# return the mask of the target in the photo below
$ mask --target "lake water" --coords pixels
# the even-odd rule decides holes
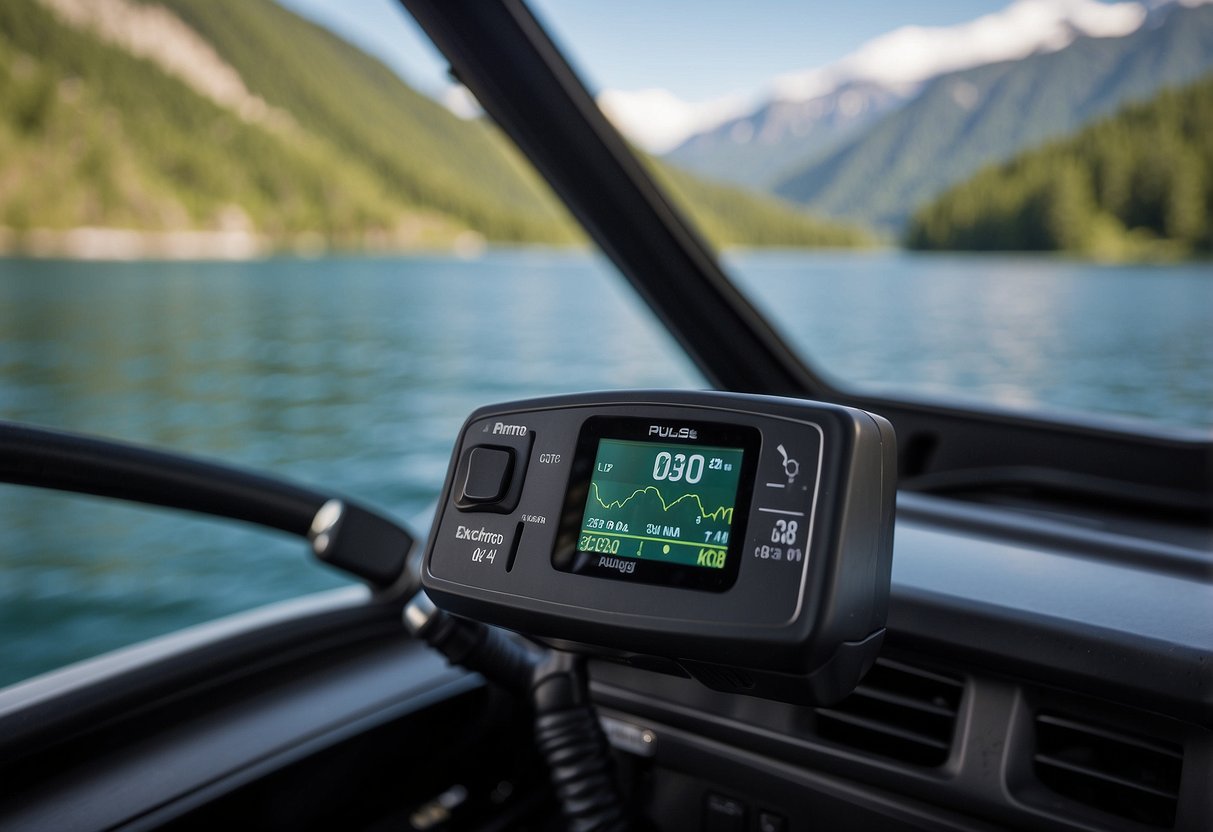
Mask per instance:
[[[284,259],[245,263],[88,263],[0,260],[0,417],[152,444],[262,469],[358,498],[406,519],[423,514],[440,486],[453,438],[466,413],[480,404],[526,396],[600,388],[702,386],[702,379],[604,260],[581,252],[499,251],[471,261],[443,257]],[[1213,422],[1213,275],[1208,264],[1155,267],[1112,267],[1033,258],[776,252],[736,254],[728,262],[756,303],[829,374],[868,386],[991,401],[1003,406],[1099,412],[1207,430]],[[341,584],[345,580],[310,561],[301,542],[231,524],[84,498],[0,485],[0,684],[233,611]]]

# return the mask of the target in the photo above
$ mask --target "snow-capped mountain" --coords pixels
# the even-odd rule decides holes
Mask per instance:
[[[1160,9],[1132,33],[1119,37],[1081,36],[1062,49],[950,72],[927,81],[918,95],[821,156],[788,171],[770,188],[777,194],[826,215],[897,229],[915,209],[986,165],[1004,161],[1021,152],[1068,135],[1097,119],[1109,117],[1127,104],[1148,101],[1164,88],[1187,85],[1213,72],[1213,6],[1186,8],[1176,3]]]
[[[1152,8],[1166,3],[1137,1],[1106,3],[1095,0],[1015,0],[1005,8],[961,24],[937,27],[905,26],[874,38],[834,63],[775,78],[763,90],[701,102],[684,102],[668,90],[606,91],[599,99],[606,112],[633,141],[651,152],[666,154],[673,163],[710,176],[761,187],[770,184],[783,172],[807,163],[912,98],[932,79],[946,73],[1063,49],[1079,37],[1119,37],[1141,28]]]
[[[762,189],[767,188],[788,172],[802,167],[905,103],[918,91],[919,85],[887,85],[874,81],[856,80],[840,83],[825,93],[806,99],[774,98],[751,111],[693,135],[665,154],[664,158],[679,167],[717,179]]]

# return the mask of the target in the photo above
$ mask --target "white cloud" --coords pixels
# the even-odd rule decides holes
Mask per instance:
[[[608,90],[598,97],[599,106],[623,133],[649,152],[664,153],[692,136],[753,111],[772,98],[802,102],[829,94],[843,84],[855,81],[877,83],[907,95],[924,81],[944,73],[1064,48],[1078,36],[1115,37],[1130,34],[1143,24],[1149,7],[1160,5],[1160,0],[1106,3],[1099,0],[1015,0],[1005,8],[964,23],[943,27],[905,26],[873,39],[833,64],[774,78],[768,90],[699,102],[685,102],[667,89],[657,88],[633,91]],[[1213,0],[1177,0],[1188,6]]]
[[[1145,6],[1139,2],[1103,3],[1098,0],[1017,0],[1003,9],[959,25],[943,27],[905,26],[873,39],[832,65],[776,78],[774,85],[778,97],[801,101],[823,94],[843,82],[861,80],[894,86],[916,84],[944,73],[1001,61],[1018,59],[1039,51],[1056,51],[1070,44],[1077,36],[1112,37],[1127,35],[1140,27],[1147,14]]]
[[[462,84],[453,84],[442,93],[441,102],[447,109],[460,118],[467,119],[477,118],[483,114],[483,110],[475,96]]]
[[[662,153],[671,149],[696,132],[708,129],[751,110],[755,102],[751,99],[731,96],[704,102],[690,102],[682,100],[668,90],[655,88],[633,91],[610,90],[598,95],[597,102],[603,111],[619,130],[643,148],[654,153]]]

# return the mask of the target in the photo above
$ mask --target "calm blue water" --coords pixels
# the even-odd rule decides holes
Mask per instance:
[[[357,497],[407,519],[425,511],[440,485],[454,434],[465,415],[479,404],[525,396],[609,387],[702,386],[702,380],[651,316],[601,259],[578,253],[515,250],[468,261],[447,258],[278,260],[236,264],[104,264],[0,260],[0,417],[167,447],[260,468]],[[741,282],[791,339],[833,375],[872,386],[1137,417],[1205,428],[1213,422],[1213,280],[1207,264],[1158,268],[1093,266],[1053,260],[861,254],[750,253],[731,258]],[[302,544],[282,536],[155,510],[0,485],[0,684],[219,615],[341,584],[344,579],[309,561]]]
[[[1006,407],[1100,413],[1205,429],[1213,424],[1213,262],[1164,266],[1109,266],[1030,256],[915,255],[882,253],[809,255],[755,253],[735,260],[739,281],[797,345],[833,375],[868,387],[993,402]]]

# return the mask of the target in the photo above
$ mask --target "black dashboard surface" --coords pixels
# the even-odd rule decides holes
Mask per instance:
[[[944,737],[940,758],[927,764],[888,757],[861,734],[833,735],[824,730],[826,711],[712,691],[693,680],[610,663],[595,663],[593,690],[606,715],[652,727],[658,737],[651,771],[655,817],[676,817],[701,801],[704,789],[733,790],[753,806],[779,806],[793,829],[808,828],[802,817],[834,818],[838,828],[988,828],[988,824],[1028,829],[1091,830],[1206,829],[1213,825],[1213,804],[1206,785],[1213,780],[1213,588],[1207,552],[1147,540],[1073,533],[1048,534],[1048,524],[1015,521],[1007,511],[982,507],[959,511],[951,501],[902,495],[896,534],[889,630],[884,671],[951,686],[954,727]],[[181,690],[171,710],[188,718],[160,725],[135,711],[111,728],[117,743],[81,756],[71,742],[45,760],[62,757],[61,774],[2,802],[0,824],[21,828],[61,828],[65,820],[82,829],[167,820],[188,808],[223,799],[227,785],[263,778],[283,760],[305,756],[341,722],[341,737],[372,736],[386,715],[463,696],[462,675],[414,645],[384,642],[382,648],[335,653],[306,674],[245,679],[231,693]],[[1033,763],[1041,715],[1049,719],[1077,719],[1143,738],[1141,747],[1183,755],[1182,782],[1173,788],[1174,824],[1143,823],[1049,790]],[[149,779],[124,777],[137,769],[156,773]],[[459,759],[445,764],[458,775]]]

